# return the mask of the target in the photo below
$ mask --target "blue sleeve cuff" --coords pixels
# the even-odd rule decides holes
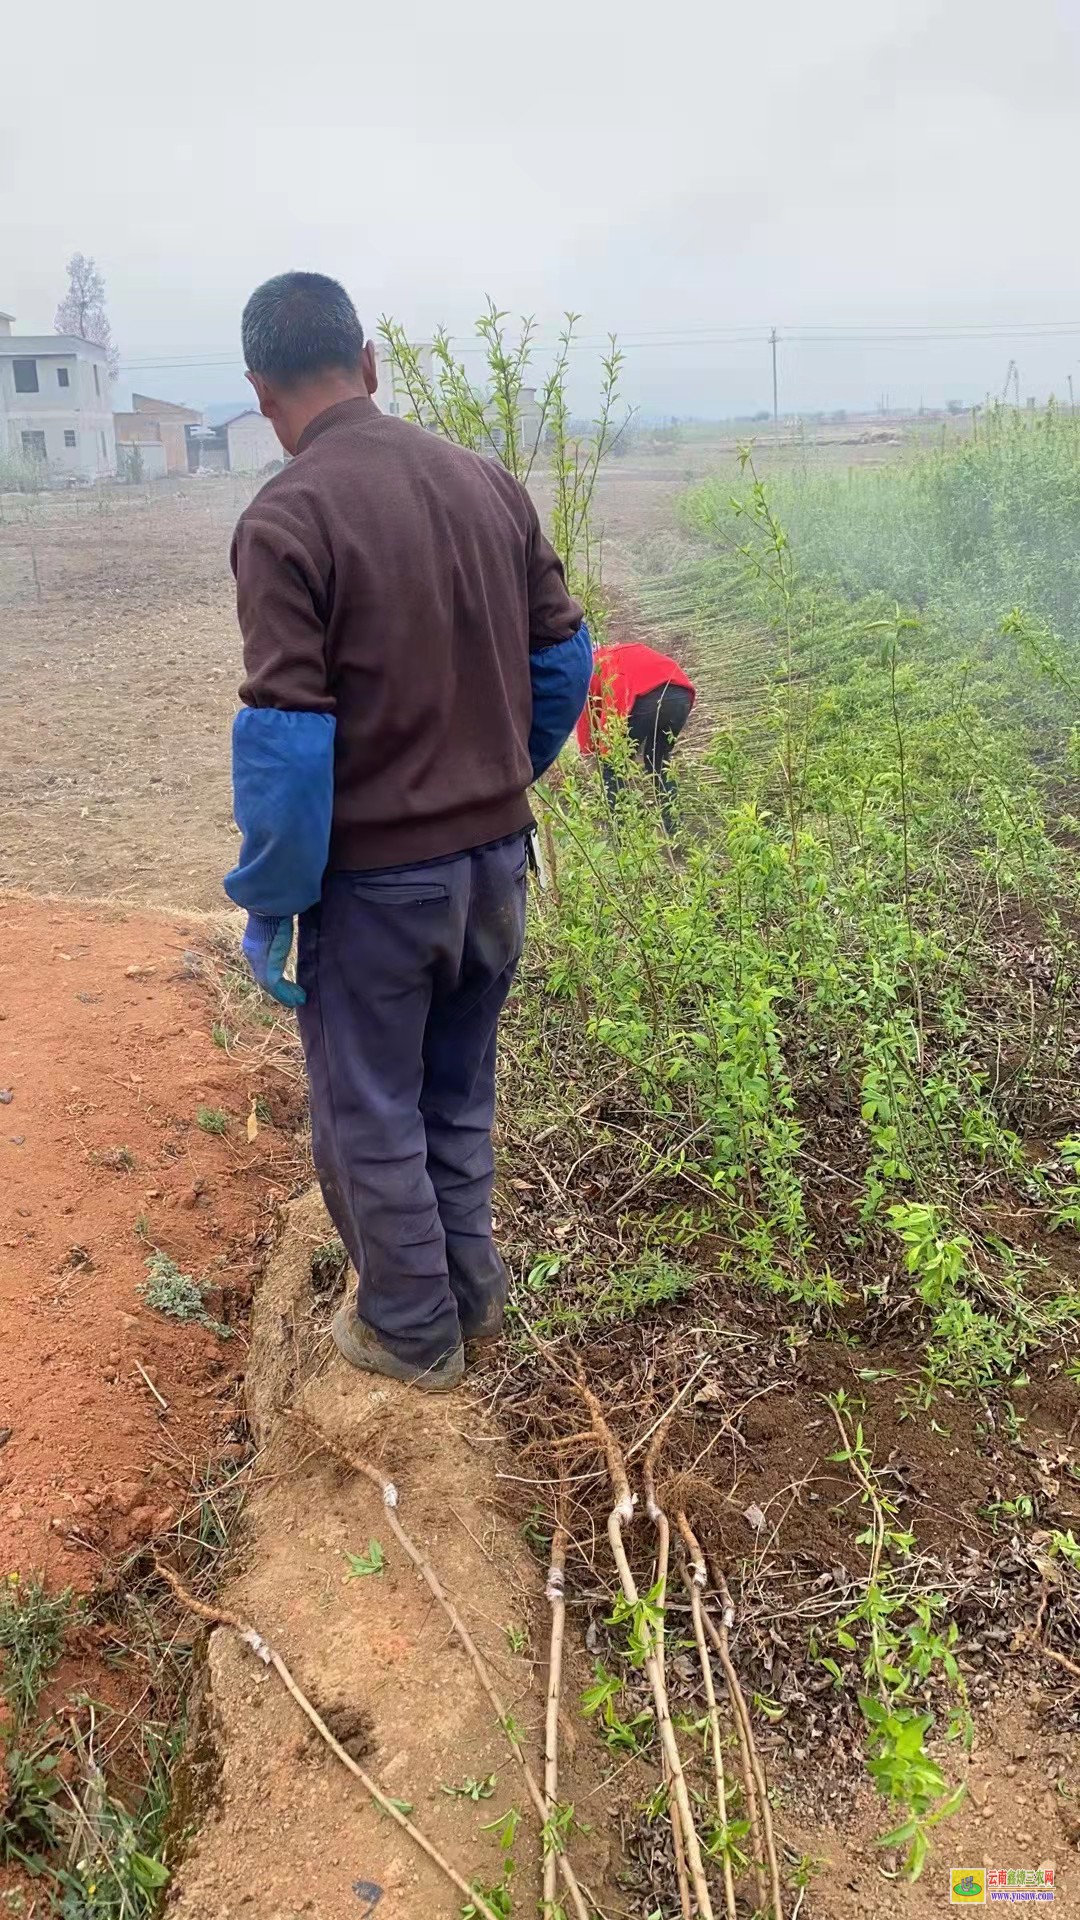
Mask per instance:
[[[539,778],[555,760],[573,729],[585,705],[593,670],[592,644],[587,626],[583,624],[566,640],[532,652],[530,656],[533,708],[529,745],[534,780]]]
[[[294,712],[271,708],[243,708],[235,718],[232,735],[234,814],[242,835],[240,860],[223,882],[228,895],[240,908],[267,917],[293,917],[319,900],[328,855],[333,808],[335,717],[326,713]]]

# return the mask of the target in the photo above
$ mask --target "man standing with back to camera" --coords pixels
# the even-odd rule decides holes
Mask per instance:
[[[530,783],[555,759],[583,707],[592,668],[589,635],[527,492],[503,467],[377,409],[375,358],[344,288],[320,274],[285,273],[257,288],[243,312],[242,335],[248,377],[291,462],[257,494],[237,524],[232,553],[246,674],[233,734],[234,804],[243,847],[225,890],[249,914],[243,949],[259,984],[298,1015],[310,1087],[314,1160],[328,1209],[359,1276],[359,1291],[335,1313],[333,1339],[352,1365],[436,1392],[454,1387],[464,1371],[464,1342],[500,1332],[508,1280],[491,1235],[496,1026],[523,947]],[[283,977],[299,916],[297,985]]]

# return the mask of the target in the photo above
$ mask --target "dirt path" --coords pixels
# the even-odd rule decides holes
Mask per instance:
[[[311,1255],[330,1229],[315,1193],[296,1203],[258,1295],[247,1396],[257,1437],[266,1450],[260,1485],[249,1512],[245,1569],[222,1599],[270,1640],[334,1732],[387,1793],[411,1805],[415,1822],[471,1883],[496,1884],[512,1856],[513,1912],[532,1912],[540,1889],[540,1827],[491,1706],[441,1610],[389,1531],[379,1491],[344,1471],[279,1411],[288,1395],[331,1436],[377,1463],[400,1490],[400,1516],[460,1608],[541,1776],[548,1620],[539,1566],[501,1507],[499,1475],[507,1450],[481,1399],[461,1392],[440,1400],[355,1374],[334,1353],[325,1331],[328,1308],[311,1297]],[[212,1728],[222,1770],[217,1806],[178,1875],[175,1920],[291,1920],[295,1914],[349,1920],[377,1911],[381,1920],[459,1920],[463,1899],[326,1751],[277,1680],[225,1629],[211,1641]],[[594,1828],[574,1849],[580,1873],[602,1895],[615,1849],[595,1756],[574,1705],[589,1668],[573,1647],[568,1657],[564,1796]],[[513,1811],[521,1816],[512,1848],[503,1849],[496,1826]],[[350,1554],[372,1569],[350,1577]]]
[[[189,1492],[193,1469],[235,1435],[237,1382],[246,1364],[243,1326],[259,1247],[295,1167],[290,1099],[270,1076],[233,1061],[211,1038],[212,1010],[198,977],[206,924],[8,897],[0,901],[0,1282],[0,1573],[43,1567],[56,1582],[91,1587],[108,1557],[141,1539],[168,1532]],[[139,1292],[155,1249],[211,1287],[208,1315],[234,1324],[231,1339],[153,1311]],[[257,1095],[274,1119],[249,1143],[245,1119]],[[220,1135],[199,1127],[199,1109],[215,1115]]]

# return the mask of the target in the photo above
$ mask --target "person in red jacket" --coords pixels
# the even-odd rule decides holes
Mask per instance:
[[[625,719],[632,746],[641,753],[644,765],[655,786],[667,830],[674,831],[673,791],[667,767],[677,738],[685,725],[697,696],[694,685],[676,661],[643,643],[622,643],[596,649],[588,699],[577,725],[577,742],[583,754],[597,753],[608,798],[613,802],[624,782],[608,760],[605,729],[613,715]]]

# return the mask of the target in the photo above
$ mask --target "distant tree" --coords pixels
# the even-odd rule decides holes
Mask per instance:
[[[105,302],[105,283],[94,259],[76,252],[67,264],[68,289],[56,311],[54,326],[58,333],[71,335],[102,347],[106,350],[110,378],[116,380],[119,363],[118,350],[113,342]]]

